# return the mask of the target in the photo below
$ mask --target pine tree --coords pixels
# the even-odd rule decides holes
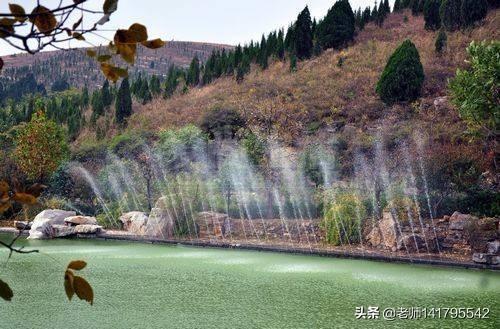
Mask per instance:
[[[264,34],[262,37],[260,44],[260,48],[258,58],[258,63],[261,67],[263,70],[267,69],[268,65],[268,58],[267,45],[267,41]]]
[[[91,102],[92,110],[92,114],[91,121],[95,123],[100,116],[104,114],[104,105],[102,99],[101,93],[97,90],[93,92]]]
[[[478,21],[480,21],[487,17],[486,16],[488,11],[488,5],[487,0],[462,0],[461,13],[461,18],[462,24],[466,27],[472,26]]]
[[[290,25],[287,30],[287,31],[284,42],[285,48],[287,51],[291,53],[295,51],[295,25]]]
[[[165,89],[164,98],[167,99],[171,97],[174,93],[177,88],[178,84],[178,75],[179,77],[178,71],[174,65],[172,64],[169,68],[165,85]]]
[[[284,32],[281,28],[278,33],[277,40],[277,55],[278,59],[283,60],[285,57],[285,51],[284,36]]]
[[[120,87],[118,91],[115,103],[115,118],[116,122],[120,125],[124,125],[125,121],[132,113],[132,103],[130,87],[128,78],[125,78],[121,83]]]
[[[89,92],[87,86],[88,85],[85,85],[82,91],[81,101],[81,105],[83,109],[89,105]]]
[[[385,0],[384,3],[384,7],[385,15],[387,15],[391,13],[391,9],[390,7],[389,0]]]
[[[200,80],[200,64],[197,54],[193,59],[188,70],[186,81],[186,83],[190,86],[196,86],[199,84]]]
[[[113,98],[110,91],[109,81],[106,79],[101,90],[101,96],[103,105],[105,108],[110,106],[112,104]]]
[[[313,48],[313,44],[312,23],[310,13],[307,5],[304,10],[298,15],[294,31],[295,37],[295,52],[298,59],[307,59],[311,57]]]
[[[435,42],[435,49],[436,53],[441,54],[445,49],[447,45],[447,37],[446,33],[442,28],[438,33]]]
[[[449,31],[454,31],[460,28],[461,24],[461,0],[443,0],[440,9],[440,13],[442,25]]]
[[[402,9],[401,5],[401,1],[399,0],[395,0],[393,11],[396,12],[400,11]]]
[[[160,81],[157,75],[153,74],[150,81],[150,88],[152,96],[156,97],[157,96],[161,93]]]
[[[318,27],[318,40],[323,48],[323,49],[334,48],[339,48],[344,46],[354,38],[355,26],[355,19],[354,14],[348,0],[338,0],[328,12],[324,19]]]
[[[295,72],[297,69],[297,56],[293,53],[292,52],[290,59],[290,70],[291,72]]]
[[[399,46],[389,59],[380,79],[377,84],[376,90],[383,101],[387,104],[391,104],[397,102],[408,101],[412,101],[416,99],[420,96],[424,80],[424,71],[417,48],[410,40],[406,40]]]
[[[441,4],[441,0],[425,0],[424,7],[424,12],[425,28],[428,30],[436,30],[440,28],[441,26],[441,20],[439,11],[440,9]]]

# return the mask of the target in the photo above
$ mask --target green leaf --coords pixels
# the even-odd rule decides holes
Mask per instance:
[[[83,278],[75,275],[73,278],[73,287],[76,294],[81,300],[84,300],[88,302],[92,305],[93,303],[93,299],[94,297],[92,288],[88,282]]]
[[[11,301],[12,297],[13,297],[13,293],[11,289],[8,284],[1,280],[0,281],[0,297],[7,301]]]
[[[108,15],[111,14],[117,10],[118,0],[105,0],[104,4],[103,5],[103,10],[104,14]]]
[[[78,270],[76,271],[81,270],[86,267],[87,263],[85,261],[79,260],[74,260],[76,261],[71,261],[67,267],[69,269]]]

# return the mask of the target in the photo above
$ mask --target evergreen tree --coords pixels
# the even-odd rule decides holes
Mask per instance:
[[[160,81],[158,77],[154,74],[153,74],[150,81],[150,87],[151,93],[154,97],[158,96],[161,92]]]
[[[285,48],[287,51],[291,53],[295,51],[295,25],[290,25],[287,30],[287,31],[284,42]]]
[[[117,94],[115,104],[115,120],[119,125],[123,125],[128,117],[132,114],[132,103],[130,87],[128,78],[124,78],[121,84]]]
[[[85,85],[82,91],[81,101],[81,105],[83,109],[89,105],[89,92],[87,86],[88,85]]]
[[[393,11],[396,12],[400,11],[402,8],[401,4],[401,0],[395,0]]]
[[[105,108],[111,105],[113,100],[112,94],[111,94],[110,90],[109,81],[106,79],[101,90],[101,96],[103,105]]]
[[[281,28],[278,33],[277,40],[277,48],[276,52],[278,59],[283,60],[285,57],[285,51],[284,36],[284,32]]]
[[[313,44],[312,23],[310,13],[307,5],[304,10],[298,15],[294,31],[295,37],[295,52],[298,59],[307,59],[311,57],[313,48]]]
[[[323,49],[343,47],[354,38],[355,26],[355,19],[354,14],[348,0],[338,0],[328,12],[324,19],[318,27],[318,40],[323,48]]]
[[[443,0],[440,9],[440,13],[442,25],[449,31],[454,31],[460,28],[461,24],[461,0]]]
[[[424,1],[426,0],[412,0],[411,5],[412,13],[415,17],[416,16],[420,15],[423,11],[424,5]]]
[[[424,7],[424,12],[425,28],[429,30],[436,30],[440,28],[441,27],[441,23],[440,12],[439,14],[441,4],[441,0],[425,0]]]
[[[186,83],[190,86],[196,86],[199,84],[200,80],[200,64],[197,54],[193,59],[188,70],[186,81]]]
[[[101,93],[97,90],[93,92],[91,102],[92,110],[92,114],[91,121],[95,123],[100,116],[104,114],[104,105],[102,99]]]
[[[424,72],[418,51],[414,44],[410,40],[406,40],[399,46],[389,59],[380,79],[377,84],[376,90],[383,101],[387,104],[404,101],[412,101],[416,99],[420,96],[424,80]]]
[[[297,69],[297,56],[293,53],[292,52],[290,59],[290,70],[291,72],[295,72]]]
[[[391,13],[391,9],[390,7],[389,0],[385,0],[384,3],[384,7],[385,15],[389,15],[387,14]]]
[[[436,53],[441,54],[445,49],[447,45],[447,37],[446,33],[442,28],[438,33],[435,42],[435,49]]]
[[[177,88],[178,84],[178,79],[179,75],[178,71],[174,65],[172,64],[169,68],[167,75],[167,78],[165,84],[165,89],[164,98],[167,99],[171,97],[174,93]]]
[[[260,44],[260,48],[258,58],[258,63],[261,67],[263,69],[267,69],[268,65],[268,58],[267,45],[267,41],[264,34],[262,37]]]
[[[461,18],[462,24],[466,27],[472,26],[478,21],[480,21],[487,17],[488,5],[487,0],[462,0],[461,13]]]

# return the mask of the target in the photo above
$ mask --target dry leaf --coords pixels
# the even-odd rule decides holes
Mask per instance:
[[[8,284],[1,280],[0,281],[0,297],[7,301],[11,301],[12,297],[13,297],[13,293],[11,289]]]
[[[68,270],[65,272],[64,281],[64,286],[66,294],[70,302],[75,292],[73,286],[73,272],[72,272]]]
[[[32,12],[30,18],[30,22],[34,23],[38,30],[46,35],[50,35],[53,30],[57,25],[57,21],[55,17],[51,11],[47,8],[43,6],[37,6]]]
[[[79,298],[88,302],[92,305],[93,303],[93,292],[92,288],[88,282],[83,278],[75,275],[73,278],[73,285],[74,291]]]
[[[77,270],[81,270],[86,267],[87,263],[85,261],[79,260],[74,260],[76,261],[71,261],[67,267],[69,269]]]
[[[155,49],[163,47],[165,44],[165,42],[163,40],[159,39],[153,39],[155,40],[150,40],[142,42],[142,45],[150,49]]]
[[[15,4],[9,4],[9,8],[11,12],[14,16],[17,21],[20,22],[25,22],[27,18],[26,15],[26,13],[23,7],[19,5]]]
[[[135,41],[138,42],[142,42],[147,41],[148,36],[146,27],[144,25],[137,23],[135,23],[129,27],[129,31],[131,31],[135,36]]]

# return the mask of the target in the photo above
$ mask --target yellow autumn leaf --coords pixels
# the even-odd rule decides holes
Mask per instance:
[[[148,36],[146,27],[143,25],[138,23],[134,23],[129,27],[129,31],[130,31],[134,34],[136,43],[137,42],[142,42],[147,41]]]
[[[87,263],[85,261],[79,260],[74,260],[76,261],[71,261],[67,267],[69,269],[78,270],[76,271],[81,270],[86,267]]]
[[[160,39],[152,39],[154,40],[150,40],[142,42],[142,45],[150,49],[157,49],[162,47],[165,45],[165,41],[164,41]]]
[[[90,49],[86,51],[87,56],[91,57],[95,57],[97,53],[95,52],[97,51],[91,50]]]
[[[93,302],[94,297],[92,288],[88,282],[83,278],[75,275],[73,278],[73,288],[76,295],[82,300],[89,302],[92,306]]]
[[[33,205],[37,203],[37,199],[36,197],[32,195],[27,193],[17,192],[12,196],[11,200],[24,204],[31,205]]]

